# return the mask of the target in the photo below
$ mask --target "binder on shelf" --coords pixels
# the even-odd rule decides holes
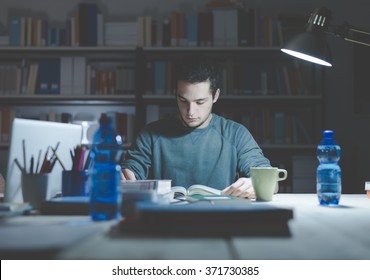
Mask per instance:
[[[62,56],[64,57],[61,57],[60,69],[61,67],[60,74],[60,93],[63,95],[72,95],[73,93],[73,57],[69,56]]]
[[[60,94],[60,59],[58,59],[50,61],[49,75],[50,73],[49,88],[50,94]]]
[[[41,60],[39,63],[39,68],[36,86],[36,94],[49,94],[49,73],[49,66],[50,62],[47,60]]]
[[[73,60],[73,94],[78,95],[84,95],[86,92],[86,57],[80,56],[75,56]]]
[[[213,9],[212,11],[213,19],[213,23],[212,27],[214,32],[213,33],[213,45],[217,47],[222,47],[226,46],[226,13],[224,9]]]
[[[251,8],[249,10],[241,9],[239,9],[238,24],[238,45],[244,47],[249,46],[253,46],[254,44],[254,10],[255,9]]]
[[[238,37],[239,33],[238,28],[239,30],[238,22],[239,14],[238,9],[226,9],[225,12],[225,46],[233,47],[237,47],[238,45]]]

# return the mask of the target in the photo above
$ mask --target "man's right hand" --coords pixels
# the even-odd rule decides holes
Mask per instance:
[[[121,172],[121,180],[123,181],[132,180],[136,180],[135,175],[131,170],[127,169],[122,169]]]

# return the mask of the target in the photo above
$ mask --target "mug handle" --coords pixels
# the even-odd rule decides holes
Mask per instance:
[[[288,170],[283,169],[279,169],[277,170],[278,172],[278,176],[279,174],[277,181],[281,181],[287,179],[288,172],[286,171]],[[284,174],[283,177],[280,177],[280,174],[282,173]]]

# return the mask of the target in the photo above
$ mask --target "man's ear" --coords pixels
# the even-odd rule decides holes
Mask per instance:
[[[213,103],[214,103],[218,100],[220,93],[220,89],[218,88],[213,98]]]

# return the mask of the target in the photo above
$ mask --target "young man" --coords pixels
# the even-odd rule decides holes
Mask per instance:
[[[218,189],[223,190],[222,194],[250,198],[254,198],[254,192],[249,174],[250,166],[270,166],[270,162],[264,155],[248,130],[242,125],[212,113],[213,104],[217,101],[220,95],[219,80],[219,73],[215,65],[207,59],[200,57],[187,58],[179,63],[176,71],[177,91],[176,96],[179,113],[178,117],[162,119],[149,124],[140,133],[132,147],[127,152],[125,159],[122,164],[122,180],[147,179],[172,179],[172,185],[180,185],[186,188],[194,184],[202,184]]]

